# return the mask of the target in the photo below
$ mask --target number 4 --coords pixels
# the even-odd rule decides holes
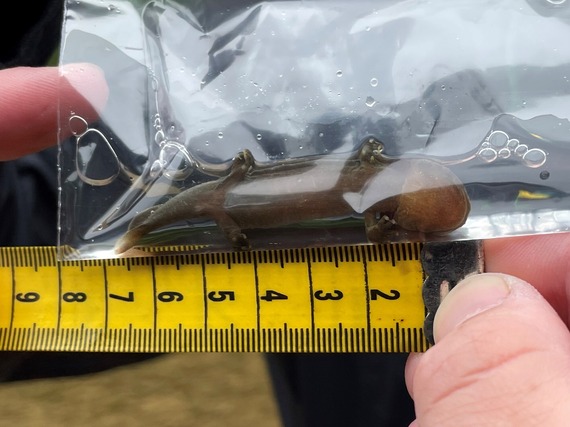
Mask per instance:
[[[266,301],[270,302],[274,300],[287,300],[288,296],[282,293],[272,290],[267,290],[263,296],[260,296],[260,299]]]

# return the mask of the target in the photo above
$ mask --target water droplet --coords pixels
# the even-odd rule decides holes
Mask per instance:
[[[367,107],[372,107],[376,104],[376,100],[373,97],[369,96],[366,99],[365,103]]]
[[[218,134],[218,138],[221,139],[223,139],[224,135],[223,136],[223,132],[220,131]]]
[[[257,134],[256,137],[256,138],[258,141],[262,140],[262,136],[261,134]]]
[[[446,86],[445,85],[441,85],[441,90],[444,91],[446,90]]]
[[[365,32],[366,30],[367,32],[371,30],[371,28],[372,27],[368,26],[365,28]]]
[[[319,137],[322,137],[320,138],[324,137],[324,133],[322,132],[320,132],[319,135]]]
[[[525,108],[527,104],[527,102],[523,100],[521,104],[522,107]]]
[[[546,171],[541,171],[539,177],[543,180],[547,180],[550,176],[550,172],[545,170]]]
[[[370,81],[370,85],[373,87],[377,87],[379,82],[377,78],[372,78]]]
[[[336,73],[337,78],[338,77],[342,77],[343,74],[342,70],[338,70]]]

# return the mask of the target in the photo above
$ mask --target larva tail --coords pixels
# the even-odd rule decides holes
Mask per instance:
[[[122,254],[136,245],[144,235],[144,230],[140,227],[136,227],[131,229],[120,238],[116,243],[114,249],[116,254]]]
[[[148,231],[148,227],[146,223],[149,217],[153,214],[157,207],[151,207],[141,212],[134,217],[128,227],[128,231],[115,243],[115,252],[120,255],[135,246],[138,242]]]

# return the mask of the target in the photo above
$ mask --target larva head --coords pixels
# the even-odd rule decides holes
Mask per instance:
[[[455,230],[464,224],[470,211],[470,203],[464,186],[456,175],[446,167],[437,162],[425,159],[417,159],[415,160],[401,160],[409,162],[408,169],[397,204],[397,208],[394,214],[394,218],[397,224],[404,229],[423,232],[443,232]]]

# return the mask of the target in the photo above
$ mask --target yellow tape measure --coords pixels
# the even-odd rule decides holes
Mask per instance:
[[[133,258],[71,261],[57,261],[56,247],[30,247],[0,248],[0,350],[31,350],[144,352],[247,351],[276,352],[396,352],[425,351],[428,345],[422,330],[425,313],[422,297],[423,278],[419,244],[390,244],[258,251],[243,253],[180,254]]]

